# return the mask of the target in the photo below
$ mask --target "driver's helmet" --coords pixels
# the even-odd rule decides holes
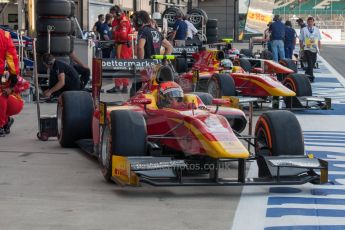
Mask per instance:
[[[240,51],[238,49],[234,48],[233,47],[230,51],[229,49],[229,54],[238,55],[240,54]]]
[[[175,82],[171,81],[167,81],[169,82],[164,82],[160,84],[159,95],[160,98],[159,99],[160,106],[165,107],[172,107],[174,104],[183,102],[183,98],[184,96],[182,88]]]
[[[233,64],[231,60],[229,59],[225,59],[221,60],[220,66],[224,68],[226,70],[232,70],[233,66]]]

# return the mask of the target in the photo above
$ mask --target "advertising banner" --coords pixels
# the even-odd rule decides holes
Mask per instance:
[[[274,0],[251,0],[250,3],[248,10],[245,30],[251,33],[263,33],[266,28],[267,28],[267,24],[271,21],[272,21],[273,15],[272,13],[274,8]]]

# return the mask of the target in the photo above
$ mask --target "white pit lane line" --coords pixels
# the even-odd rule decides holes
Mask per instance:
[[[341,185],[317,185],[307,184],[300,186],[245,186],[242,191],[241,197],[236,212],[231,230],[289,229],[296,229],[292,226],[315,226],[318,230],[317,226],[345,226],[345,206],[328,204],[310,204],[292,203],[277,205],[268,204],[269,199],[276,198],[283,198],[312,199],[338,199],[345,202],[345,184],[345,178],[334,179]],[[338,176],[345,177],[345,147],[343,139],[345,134],[345,125],[338,124],[345,124],[345,115],[310,115],[302,114],[301,116],[296,114],[301,124],[303,131],[308,131],[303,135],[320,135],[315,140],[305,137],[305,141],[311,144],[305,147],[308,152],[325,152],[327,160],[335,162],[340,161],[331,165],[343,171],[329,171],[330,176]],[[278,209],[315,210],[316,215],[300,215],[297,213],[273,217],[267,217],[267,213],[269,209],[273,210]],[[333,84],[338,87],[341,84],[343,88],[337,88],[332,91],[344,91],[345,80],[325,59],[319,56],[319,59],[322,63],[332,74],[327,73],[327,77],[333,76],[341,83],[339,84]],[[298,189],[301,192],[291,193],[270,193],[270,189],[276,187],[285,187]],[[250,167],[248,177],[257,177],[257,166],[254,162]],[[319,82],[318,84],[313,83],[313,87],[327,87],[332,84]],[[324,191],[330,191],[330,194],[312,194],[312,191]],[[339,141],[339,143],[328,143],[330,136]],[[324,77],[323,73],[316,73],[316,77]],[[330,228],[321,228],[325,230]],[[305,228],[297,228],[302,230]],[[331,215],[327,216],[328,212]],[[341,144],[340,138],[343,142]],[[319,212],[325,215],[319,214]]]

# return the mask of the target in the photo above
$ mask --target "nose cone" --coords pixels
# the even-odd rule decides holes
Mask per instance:
[[[271,90],[271,95],[274,96],[296,96],[296,93],[285,86],[279,82],[280,83],[276,82],[278,83],[274,85]]]
[[[208,154],[210,157],[215,158],[240,158],[245,159],[249,157],[249,153],[245,146],[236,138],[236,140],[222,141],[213,141],[209,143]]]

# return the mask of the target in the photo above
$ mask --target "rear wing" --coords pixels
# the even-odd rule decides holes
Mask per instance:
[[[160,64],[162,60],[150,59],[115,59],[111,58],[101,59],[95,58],[93,64],[98,66],[95,66],[98,73],[99,75],[99,66],[101,69],[101,78],[134,78],[138,75],[140,71],[154,65]],[[101,62],[101,67],[100,65]]]
[[[199,51],[199,47],[197,46],[187,46],[183,47],[174,47],[172,53],[172,55],[181,56],[181,55],[183,56],[184,55],[188,57],[188,56],[192,56],[192,54],[197,53]]]

